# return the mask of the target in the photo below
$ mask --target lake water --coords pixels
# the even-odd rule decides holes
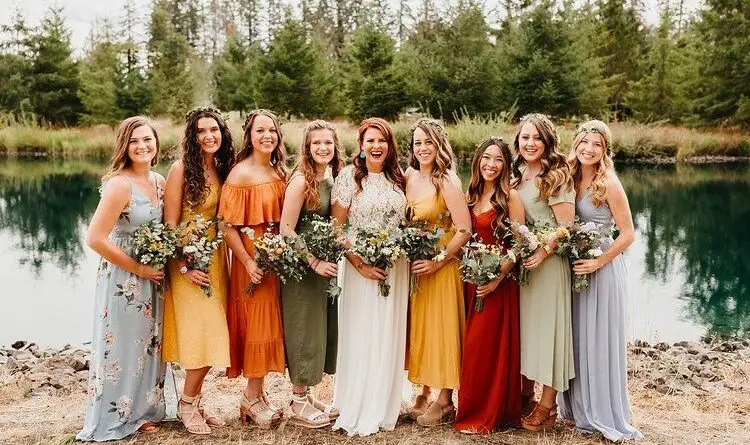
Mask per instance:
[[[622,166],[617,167],[629,198],[636,229],[637,240],[626,253],[630,276],[629,315],[628,331],[631,339],[662,341],[694,340],[706,335],[748,335],[750,327],[750,163],[697,166]],[[46,346],[84,343],[90,339],[93,313],[93,299],[98,256],[84,244],[86,227],[98,201],[97,189],[103,166],[83,161],[65,161],[0,159],[0,312],[0,345],[7,345],[17,339],[30,340]]]

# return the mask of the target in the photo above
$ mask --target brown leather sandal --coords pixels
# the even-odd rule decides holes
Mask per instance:
[[[537,402],[534,398],[534,393],[526,395],[522,395],[521,416],[524,417],[528,416],[533,410],[537,404]]]
[[[423,395],[419,395],[416,399],[415,403],[409,411],[408,415],[411,419],[415,420],[424,414],[431,404],[429,400],[428,396]]]
[[[548,408],[539,403],[536,406],[530,414],[522,419],[522,428],[532,431],[539,431],[554,428],[557,416],[557,405],[553,405],[552,407]]]
[[[456,410],[452,403],[444,405],[437,400],[436,399],[428,408],[425,413],[417,418],[417,422],[420,426],[429,427],[453,422],[455,420]]]

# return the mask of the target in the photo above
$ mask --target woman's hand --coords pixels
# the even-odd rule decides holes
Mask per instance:
[[[543,262],[548,256],[547,252],[540,246],[533,255],[523,261],[523,265],[526,269],[531,270],[536,268],[543,263]]]
[[[577,260],[573,262],[573,272],[577,275],[584,275],[592,273],[600,269],[603,265],[598,257],[597,259],[581,260]]]
[[[150,281],[154,283],[157,283],[163,279],[165,275],[164,271],[154,268],[154,267],[142,264],[139,264],[136,270],[135,274],[139,277]]]
[[[442,267],[442,262],[430,260],[417,260],[412,263],[411,272],[418,276],[428,275],[434,273]]]
[[[264,273],[258,266],[256,262],[252,258],[243,264],[250,278],[251,282],[257,285],[261,282]]]
[[[338,269],[336,263],[334,263],[323,261],[319,261],[313,269],[317,274],[323,277],[333,277],[337,276]]]
[[[363,277],[372,280],[379,280],[381,281],[387,279],[387,273],[382,269],[365,263],[361,263],[356,269]]]
[[[505,276],[504,274],[484,285],[478,286],[476,292],[478,297],[483,298],[491,293],[496,290],[502,280],[503,280]]]
[[[192,284],[203,287],[209,287],[210,285],[209,275],[206,273],[196,269],[189,269],[184,275]]]

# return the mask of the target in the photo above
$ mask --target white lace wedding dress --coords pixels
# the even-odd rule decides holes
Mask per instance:
[[[334,426],[334,430],[343,429],[350,435],[367,435],[394,428],[400,411],[405,374],[404,370],[408,295],[408,262],[401,258],[389,272],[390,295],[384,297],[379,294],[377,281],[364,278],[348,261],[344,260],[341,295],[339,302],[339,335],[334,404],[341,412]],[[394,228],[404,216],[406,201],[404,194],[382,174],[369,174],[362,182],[363,190],[359,191],[355,181],[353,166],[347,166],[339,175],[332,191],[332,203],[348,208],[348,236],[353,240],[357,229],[384,225],[388,228]],[[384,215],[395,210],[395,215],[387,221]]]

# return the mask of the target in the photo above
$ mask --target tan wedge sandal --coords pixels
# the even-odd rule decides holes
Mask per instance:
[[[279,425],[283,418],[283,413],[270,408],[266,400],[265,394],[252,400],[248,399],[247,395],[243,393],[240,405],[240,419],[244,424],[248,424],[252,427],[263,429],[274,429]]]
[[[423,395],[419,395],[416,399],[415,403],[409,411],[408,415],[411,419],[415,420],[419,417],[423,415],[429,407],[431,403],[429,400],[428,396]]]
[[[421,426],[430,427],[453,422],[455,420],[456,410],[452,403],[444,405],[436,399],[428,408],[423,415],[417,417],[417,423]]]
[[[289,423],[307,428],[315,429],[325,427],[331,425],[331,420],[328,414],[318,409],[310,402],[309,395],[300,397],[295,395],[290,403],[290,409],[292,413]]]
[[[537,402],[537,404],[531,413],[522,419],[522,428],[532,431],[539,431],[554,428],[557,417],[557,405],[553,405],[552,407],[548,408]]]

